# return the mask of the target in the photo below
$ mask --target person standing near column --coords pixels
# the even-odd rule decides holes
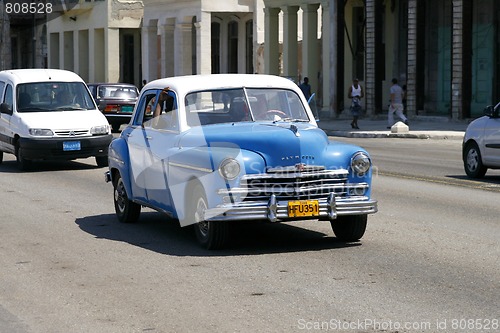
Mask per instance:
[[[388,127],[386,128],[391,128],[394,123],[394,114],[400,118],[406,125],[409,125],[408,120],[403,112],[404,107],[403,104],[404,92],[402,88],[398,85],[398,81],[395,77],[392,80],[392,85],[390,89],[390,103],[388,113]]]
[[[348,92],[348,98],[352,99],[352,101],[350,109],[353,119],[350,126],[354,129],[359,129],[358,124],[358,120],[362,110],[361,103],[361,98],[364,97],[364,92],[362,87],[359,83],[359,81],[356,77],[353,81],[353,84],[349,87]]]

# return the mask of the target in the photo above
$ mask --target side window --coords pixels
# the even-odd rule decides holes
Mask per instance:
[[[5,86],[5,82],[0,81],[0,98],[4,97],[3,96],[3,94]],[[1,99],[2,101],[3,103],[3,99]]]
[[[134,121],[134,125],[141,125],[145,123],[152,118],[154,109],[156,105],[156,90],[151,90],[144,93],[140,98],[137,105],[137,109]]]
[[[9,83],[6,88],[5,93],[3,100],[3,104],[4,103],[8,104],[11,109],[13,108],[13,89],[11,85]]]

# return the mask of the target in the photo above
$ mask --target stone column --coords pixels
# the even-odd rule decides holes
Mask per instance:
[[[185,19],[190,21],[184,22],[178,22],[175,27],[174,37],[175,43],[173,44],[177,46],[174,58],[175,56],[175,71],[174,75],[178,76],[181,75],[188,75],[192,74],[192,47],[191,42],[192,24],[189,17]]]
[[[417,63],[417,0],[408,0],[408,44],[407,53],[408,51],[407,60],[407,113],[410,119],[416,115],[417,108],[416,101]]]
[[[174,19],[168,19],[166,24],[162,27],[161,50],[162,59],[161,62],[161,77],[169,77],[174,75],[174,58],[175,50],[174,37],[174,33],[175,27],[174,22],[170,22],[171,20],[174,21]]]
[[[313,93],[318,91],[318,41],[317,37],[318,25],[318,16],[317,11],[319,7],[319,4],[307,4],[300,7],[303,9],[303,31],[302,54],[302,80],[305,76],[309,77],[309,82]]]
[[[107,56],[105,67],[105,78],[107,82],[118,82],[120,79],[120,46],[119,29],[107,29],[105,39],[106,41],[105,46],[106,50],[105,53]]]
[[[330,25],[330,17],[329,2],[321,2],[322,10],[322,25],[321,29],[322,33],[322,72],[321,70],[322,78],[322,99],[321,103],[323,110],[326,106],[328,108],[330,104],[330,75],[331,71],[330,66]]]
[[[328,69],[330,77],[329,82],[329,101],[328,105],[330,106],[330,113],[329,111],[330,118],[333,118],[339,114],[339,107],[337,103],[337,89],[338,83],[336,79],[337,75],[338,52],[339,48],[337,44],[338,44],[338,37],[337,39],[338,31],[337,27],[338,25],[338,18],[337,14],[339,10],[338,1],[336,0],[330,0],[330,5],[328,11],[331,19],[329,22],[329,56],[328,67],[324,68],[324,72]]]
[[[382,84],[382,82],[376,82],[376,66],[375,62],[376,54],[375,40],[376,8],[375,0],[366,1],[365,11],[366,17],[365,50],[365,101],[366,115],[370,117],[374,116],[376,108],[376,84]]]
[[[197,46],[196,50],[197,66],[197,74],[209,74],[212,72],[211,65],[211,54],[212,56],[211,47],[211,13],[202,11],[201,16],[198,21],[195,25],[197,30],[196,37],[197,35]]]
[[[278,15],[280,10],[279,8],[275,8],[265,7],[265,40],[264,63],[264,69],[265,73],[269,74],[280,75],[279,64],[279,26]]]
[[[459,119],[463,118],[464,112],[464,93],[463,89],[464,71],[464,32],[464,0],[453,0],[452,24],[453,28],[452,47],[452,67],[451,98],[451,119]]]
[[[297,13],[300,6],[286,6],[281,8],[283,12],[283,75],[297,81],[298,77],[298,62],[297,58],[298,48],[298,18]]]
[[[158,30],[156,26],[143,26],[141,33],[142,33],[142,60],[143,62],[142,67],[143,79],[145,79],[149,82],[160,77],[157,72],[157,30]]]

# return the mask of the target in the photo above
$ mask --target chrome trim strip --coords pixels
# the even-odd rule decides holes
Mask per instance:
[[[215,171],[214,170],[206,168],[198,167],[193,165],[183,164],[173,162],[169,162],[169,166],[171,166],[188,169],[192,170],[199,171],[207,173],[211,173]]]

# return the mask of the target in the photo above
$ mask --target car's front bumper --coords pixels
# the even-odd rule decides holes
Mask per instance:
[[[70,160],[80,158],[85,158],[95,156],[107,156],[109,144],[110,144],[114,136],[110,135],[104,135],[83,137],[61,138],[38,139],[26,138],[19,138],[19,144],[24,158],[32,160],[41,159],[54,159]],[[63,142],[79,141],[79,150],[69,150],[65,151],[63,147]]]
[[[274,195],[271,195],[268,202],[243,202],[223,204],[205,211],[205,220],[210,221],[252,220],[268,220],[272,222],[292,220],[300,220],[312,217],[289,217],[288,210],[288,201],[278,201]],[[337,216],[350,215],[363,215],[376,213],[378,210],[377,201],[364,196],[360,196],[347,198],[336,198],[332,192],[328,198],[319,200],[319,215],[311,218],[326,220],[335,220]]]

